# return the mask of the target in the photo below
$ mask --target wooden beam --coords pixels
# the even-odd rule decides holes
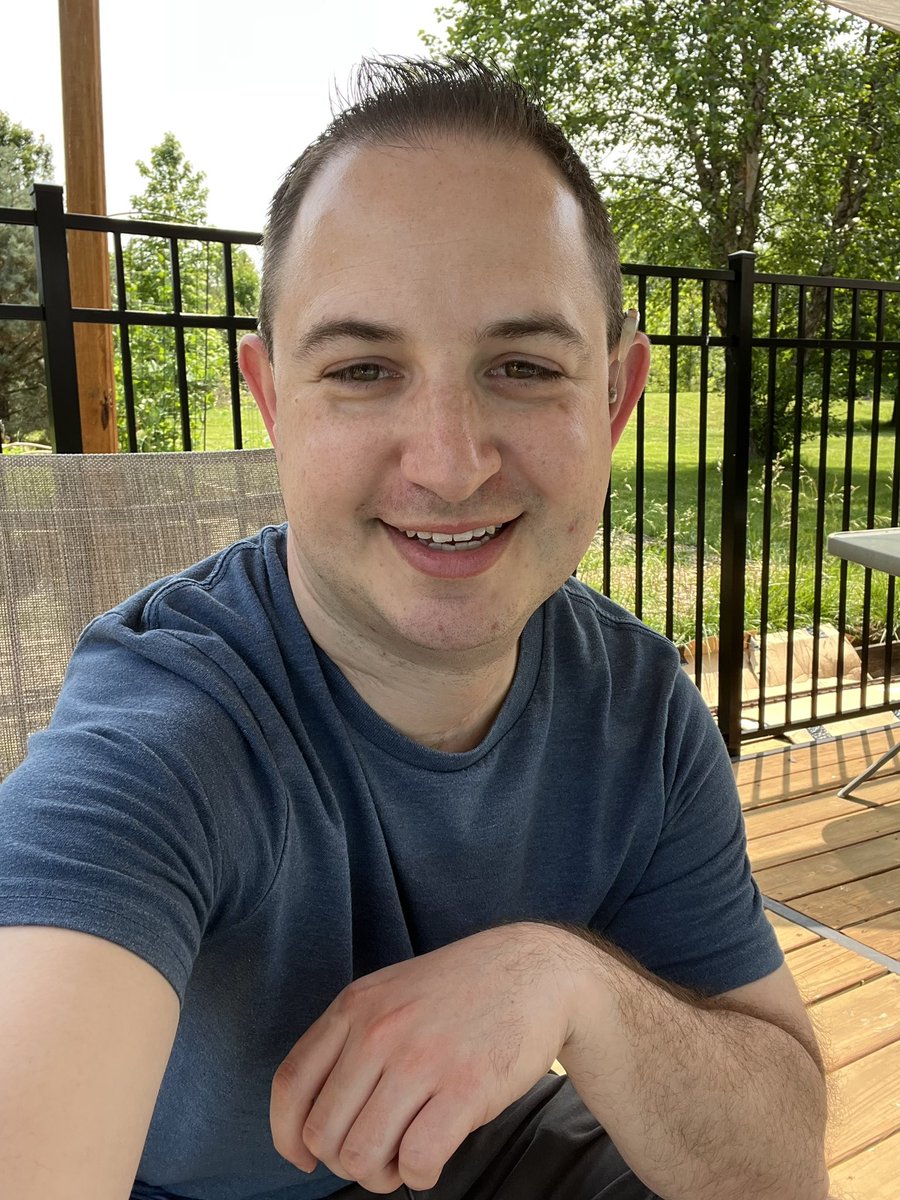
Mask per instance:
[[[60,43],[66,172],[66,207],[67,211],[103,215],[106,211],[105,169],[103,139],[99,19],[99,0],[59,0]],[[111,326],[99,325],[75,325],[78,386],[84,452],[114,452],[117,448],[114,360]],[[111,304],[107,235],[73,230],[68,236],[70,271],[73,305],[81,307],[109,308]]]
[[[823,0],[828,4],[877,24],[895,32],[900,32],[900,9],[898,9],[897,0]]]

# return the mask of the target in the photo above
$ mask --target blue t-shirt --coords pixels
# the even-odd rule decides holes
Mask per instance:
[[[180,1022],[134,1185],[135,1199],[189,1197],[195,1200],[316,1200],[346,1185],[322,1167],[307,1177],[277,1155],[267,1118],[272,1074],[302,1033],[352,979],[506,920],[549,919],[593,927],[666,979],[716,993],[762,978],[784,961],[749,872],[738,796],[722,740],[672,644],[605,599],[572,579],[534,613],[523,632],[515,680],[487,737],[473,750],[449,754],[413,742],[380,719],[311,640],[296,608],[286,571],[286,526],[267,528],[180,574],[154,584],[88,625],[74,653],[50,728],[31,737],[28,757],[0,788],[0,924],[58,925],[98,935],[128,948],[162,971],[181,999]]]

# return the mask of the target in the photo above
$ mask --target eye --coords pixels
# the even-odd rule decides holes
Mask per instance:
[[[393,375],[387,369],[376,363],[368,362],[360,362],[325,374],[325,378],[343,383],[368,384],[376,383]]]
[[[499,372],[507,379],[518,381],[526,381],[539,380],[543,381],[561,379],[562,372],[550,369],[528,360],[509,360],[492,369],[491,374]]]

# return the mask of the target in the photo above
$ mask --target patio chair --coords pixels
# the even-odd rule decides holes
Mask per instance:
[[[195,453],[63,455],[50,454],[0,455],[0,780],[24,758],[28,736],[49,723],[71,652],[85,624],[147,584],[186,567],[266,525],[285,521],[273,449]]]

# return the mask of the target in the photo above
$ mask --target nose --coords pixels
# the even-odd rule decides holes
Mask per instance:
[[[418,403],[407,409],[401,458],[401,470],[406,480],[428,490],[445,501],[458,503],[471,497],[483,484],[500,470],[501,455],[487,414],[479,397],[463,389],[452,391],[423,390]]]

